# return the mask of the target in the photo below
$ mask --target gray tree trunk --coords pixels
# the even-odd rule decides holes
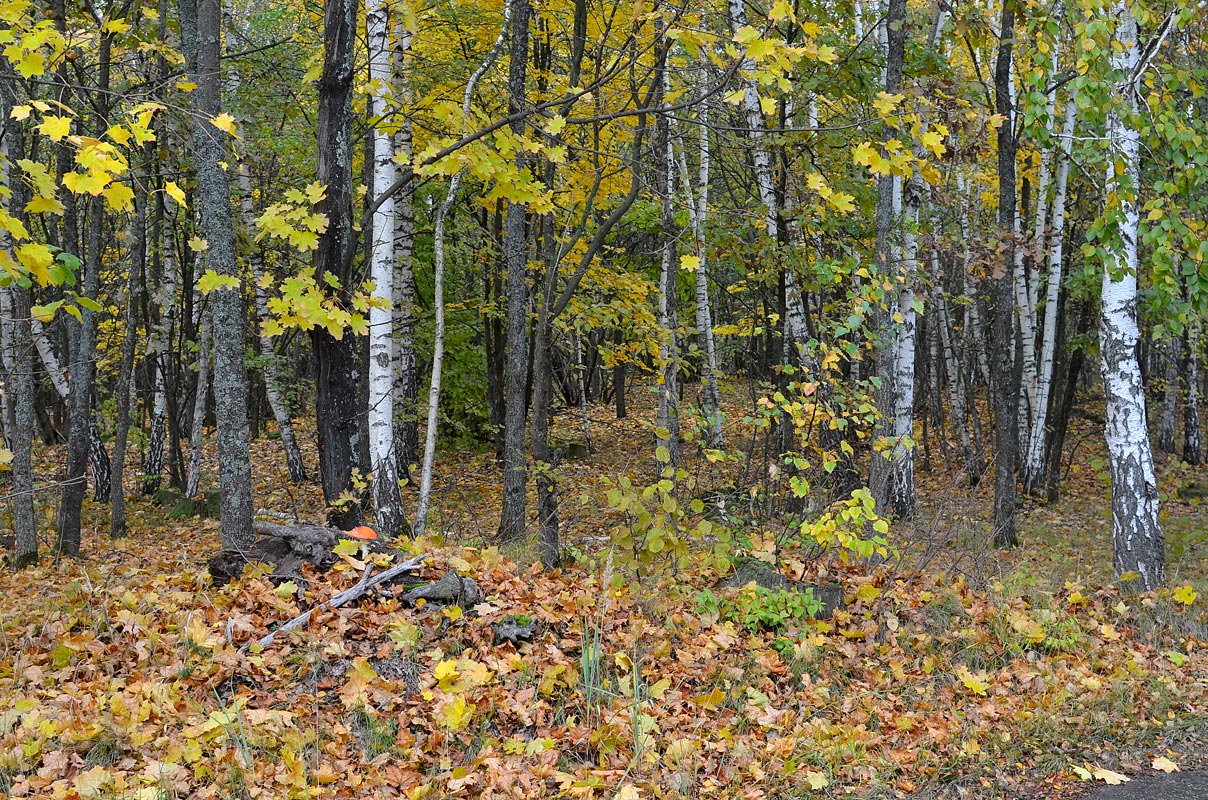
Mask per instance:
[[[1186,389],[1183,428],[1183,461],[1197,466],[1203,461],[1199,407],[1199,355],[1200,321],[1194,320],[1189,323],[1185,332],[1186,344],[1184,356],[1186,365],[1182,373]]]
[[[1165,367],[1163,377],[1164,394],[1158,441],[1158,449],[1165,453],[1176,453],[1176,420],[1179,390],[1180,372],[1179,340],[1172,337],[1166,341],[1161,353],[1163,362]]]
[[[5,372],[4,392],[6,444],[12,455],[11,463],[14,548],[12,566],[18,570],[34,564],[38,561],[38,544],[35,513],[32,456],[35,393],[32,332],[30,323],[31,290],[14,283],[0,289],[4,307],[0,308],[3,360]],[[6,170],[22,155],[24,147],[21,123],[6,125],[2,145],[5,157],[0,169]],[[10,212],[19,218],[23,213],[27,193],[22,181],[5,180],[4,184],[10,187],[11,194],[7,201]],[[7,121],[12,103],[12,84],[6,79],[0,106]],[[11,256],[12,242],[7,234],[1,234],[0,243]]]
[[[213,378],[217,429],[217,450],[221,504],[220,530],[223,549],[240,550],[251,546],[255,538],[251,528],[253,510],[248,425],[246,357],[246,310],[235,251],[230,188],[227,172],[219,165],[232,157],[227,151],[228,137],[210,122],[221,112],[222,13],[220,0],[179,0],[181,25],[187,59],[197,88],[194,95],[198,116],[194,119],[193,142],[202,227],[208,246],[205,252],[205,265],[220,275],[237,279],[236,288],[218,288],[211,297],[215,361]]]
[[[113,456],[113,471],[110,500],[110,538],[120,538],[126,535],[127,527],[124,484],[128,437],[131,422],[130,413],[133,402],[133,376],[137,334],[137,295],[139,280],[145,262],[146,238],[146,192],[136,189],[135,213],[127,233],[129,259],[126,292],[127,307],[118,383],[116,391],[116,417]],[[134,183],[144,185],[145,178],[140,170]]]
[[[527,464],[526,459],[526,403],[528,368],[528,315],[526,206],[512,202],[507,207],[504,237],[504,255],[506,270],[507,317],[505,347],[504,405],[502,505],[498,538],[503,541],[516,540],[524,536],[526,529]],[[509,83],[509,114],[526,107],[526,83],[530,16],[531,10],[528,0],[512,0]],[[515,164],[518,171],[525,169],[526,160],[522,150],[515,155]],[[518,119],[511,127],[516,136],[523,134],[524,122]]]

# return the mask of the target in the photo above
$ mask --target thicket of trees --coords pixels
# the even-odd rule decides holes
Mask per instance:
[[[138,490],[198,492],[203,425],[216,423],[223,547],[240,550],[253,538],[248,441],[273,417],[294,482],[309,479],[290,419],[313,414],[331,523],[348,529],[368,518],[388,536],[425,530],[437,437],[494,440],[502,475],[501,541],[538,533],[545,564],[559,562],[558,450],[550,438],[553,411],[583,415],[584,444],[591,446],[585,404],[607,400],[624,416],[630,383],[658,386],[654,457],[660,496],[675,499],[684,447],[705,447],[710,460],[766,458],[790,513],[871,487],[880,514],[915,514],[914,462],[942,458],[976,482],[995,469],[994,541],[1015,545],[1016,491],[1056,498],[1075,390],[1101,364],[1118,574],[1150,589],[1166,580],[1146,402],[1164,449],[1199,464],[1200,327],[1208,306],[1204,4],[1119,0],[684,3],[617,0],[416,2],[370,0],[114,3],[0,1],[3,205],[0,214],[3,422],[17,565],[37,560],[33,443],[67,443],[55,547],[77,555],[88,471],[97,499],[111,502],[111,533],[122,536],[129,466],[139,463]],[[727,441],[718,377],[749,378],[768,422],[760,441]],[[418,508],[403,507],[402,478],[420,485]]]

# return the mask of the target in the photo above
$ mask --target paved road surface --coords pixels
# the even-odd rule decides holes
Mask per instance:
[[[1088,794],[1084,800],[1208,800],[1208,772],[1201,771],[1132,778],[1130,782],[1119,785],[1100,788]]]

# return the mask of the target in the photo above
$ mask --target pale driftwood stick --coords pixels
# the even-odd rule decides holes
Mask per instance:
[[[403,573],[416,570],[421,567],[428,554],[422,554],[392,567],[376,575],[372,575],[372,565],[367,565],[365,573],[356,585],[336,595],[326,602],[310,609],[262,637],[257,642],[262,648],[270,646],[275,640],[278,634],[288,633],[307,623],[316,611],[338,608],[350,601],[360,597],[373,587]],[[239,653],[245,653],[251,645],[251,641],[239,648]]]

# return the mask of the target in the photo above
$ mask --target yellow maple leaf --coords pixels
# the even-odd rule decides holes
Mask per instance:
[[[1159,756],[1154,759],[1152,763],[1153,769],[1167,773],[1180,771],[1179,766],[1172,760],[1163,756]]]
[[[873,145],[868,142],[863,142],[855,147],[852,152],[853,162],[858,165],[866,166],[871,168],[874,163],[879,160],[880,157]]]
[[[53,141],[58,142],[69,135],[72,121],[71,117],[52,115],[47,115],[43,117],[43,121],[37,128]]]
[[[182,208],[187,208],[186,197],[184,191],[180,188],[178,184],[173,181],[166,181],[164,191]]]
[[[883,117],[892,114],[900,102],[905,99],[905,95],[899,94],[889,94],[885,92],[879,92],[873,103],[875,110]]]
[[[237,138],[240,138],[236,131],[236,126],[234,117],[225,112],[218,115],[210,120],[211,124],[217,128]]]
[[[987,674],[983,672],[976,674],[971,671],[967,666],[962,665],[955,670],[957,676],[961,681],[964,686],[975,694],[981,696],[986,696],[990,683]]]
[[[721,687],[715,686],[711,692],[697,696],[691,698],[691,702],[705,711],[712,712],[718,711],[721,705],[726,699],[726,693]]]
[[[114,183],[101,192],[110,208],[115,211],[127,211],[133,209],[134,191],[124,184]]]
[[[1190,584],[1186,584],[1175,589],[1172,594],[1172,599],[1187,606],[1192,605],[1198,597],[1197,593]]]

